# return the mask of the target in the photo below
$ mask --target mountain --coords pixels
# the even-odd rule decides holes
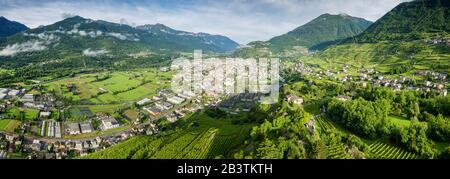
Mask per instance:
[[[344,14],[334,15],[328,14],[324,14],[311,21],[291,31],[286,34],[279,36],[273,38],[268,41],[270,43],[269,48],[278,51],[296,46],[302,46],[311,49],[319,49],[334,43],[340,40],[357,35],[362,32],[373,23],[361,18],[354,17]]]
[[[361,65],[361,68],[373,65],[379,71],[390,75],[394,74],[407,76],[422,70],[439,71],[447,74],[450,73],[450,20],[449,13],[450,1],[446,0],[417,0],[412,2],[401,3],[374,23],[365,31],[359,35],[351,39],[326,49],[316,55],[320,59],[336,64],[338,63],[343,64]]]
[[[321,50],[327,47],[338,43],[350,37],[353,37],[359,34],[369,27],[373,23],[364,19],[350,16],[346,14],[332,15],[327,13],[322,15],[303,25],[283,35],[274,37],[266,42],[260,41],[251,42],[245,47],[240,49],[233,54],[235,56],[248,58],[249,57],[266,57],[270,56],[285,57],[293,57],[308,54],[310,50]]]
[[[206,51],[231,52],[235,50],[240,45],[227,37],[218,35],[212,35],[204,33],[194,33],[176,30],[173,29],[162,24],[156,24],[154,25],[146,25],[135,27],[138,29],[146,31],[149,35],[154,37],[156,41],[163,41],[167,42],[167,46],[162,47],[165,48],[169,48],[174,44],[178,45],[177,49],[178,48],[195,50],[193,49],[202,49]],[[158,45],[160,43],[155,43],[155,41],[149,41],[149,43],[154,42],[153,46],[154,45]]]
[[[28,29],[29,28],[19,22],[11,21],[2,16],[0,16],[0,37],[4,37],[16,34],[16,33],[24,31]]]
[[[232,51],[238,47],[237,43],[224,36],[205,34],[207,33],[192,33],[175,30],[161,24],[141,26],[137,28],[126,25],[97,20],[87,19],[79,16],[75,16],[55,23],[50,25],[28,30],[8,37],[0,41],[0,59],[4,59],[12,61],[20,60],[37,61],[43,60],[43,58],[58,59],[62,59],[69,56],[74,57],[84,57],[109,56],[113,58],[122,58],[137,53],[149,51],[153,53],[180,52],[191,52],[196,49],[201,49],[206,52],[225,52]],[[25,55],[27,58],[18,58]]]
[[[450,32],[450,22],[449,13],[450,1],[446,0],[417,0],[415,1],[403,3],[397,6],[377,21],[363,33],[355,38],[360,42],[375,42],[380,41],[401,40],[399,41],[421,39],[427,38],[427,34],[436,34],[441,36]]]

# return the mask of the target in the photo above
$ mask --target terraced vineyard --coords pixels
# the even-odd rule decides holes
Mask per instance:
[[[345,148],[344,144],[340,143],[342,144],[334,144],[327,147],[328,154],[327,158],[332,159],[351,159],[351,157],[345,150]]]
[[[336,129],[336,128],[333,123],[324,117],[319,117],[317,118],[316,119],[317,124],[316,122],[318,128],[320,128],[320,130],[329,130]]]
[[[141,159],[146,158],[169,159],[195,159],[216,158],[217,156],[226,157],[232,149],[243,142],[249,136],[249,132],[252,126],[250,125],[232,125],[230,120],[221,119],[212,119],[203,114],[197,114],[200,119],[196,120],[200,126],[175,131],[155,136],[143,136],[135,137],[107,149],[93,153],[81,158],[126,158]],[[127,150],[121,149],[126,146]]]
[[[404,150],[399,147],[397,147],[387,144],[380,142],[376,142],[370,145],[370,152],[372,153],[373,157],[373,158],[380,159],[415,159],[418,157],[414,154]]]

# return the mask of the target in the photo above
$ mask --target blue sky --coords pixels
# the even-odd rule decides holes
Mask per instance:
[[[62,20],[65,14],[74,14],[97,20],[105,20],[113,22],[125,22],[136,25],[162,23],[175,29],[193,32],[202,32],[225,35],[242,44],[257,40],[267,40],[274,36],[283,34],[325,13],[337,14],[342,13],[375,21],[398,4],[409,0],[222,0],[104,0],[97,0],[93,1],[81,0],[0,0],[0,16],[4,16],[9,19],[21,22],[32,28],[53,23]]]

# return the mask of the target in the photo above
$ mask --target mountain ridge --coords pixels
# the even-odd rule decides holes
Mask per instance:
[[[294,29],[285,34],[278,36],[274,37],[268,41],[270,44],[270,48],[276,50],[283,49],[287,47],[296,46],[303,46],[310,49],[317,49],[324,48],[316,45],[324,43],[342,40],[346,38],[354,36],[364,31],[368,27],[373,23],[362,18],[354,17],[346,14],[344,15],[342,14],[334,15],[327,13],[325,13],[305,24]]]
[[[218,35],[212,35],[205,33],[197,33],[197,36],[191,35],[192,36],[182,34],[195,34],[188,32],[173,29],[162,24],[157,24],[153,26],[158,30],[145,29],[138,27],[132,27],[128,25],[113,23],[108,21],[87,19],[80,16],[73,16],[46,26],[42,26],[19,33],[2,40],[0,44],[0,55],[5,56],[15,55],[17,53],[5,53],[4,51],[18,46],[23,47],[23,44],[35,40],[40,40],[41,44],[47,45],[47,48],[37,48],[40,50],[29,50],[26,46],[23,48],[18,48],[19,52],[23,52],[49,50],[48,45],[62,46],[59,50],[68,51],[80,52],[88,48],[105,48],[112,52],[126,50],[133,51],[133,49],[143,50],[185,52],[189,52],[197,49],[201,49],[206,52],[217,52],[221,53],[233,51],[240,45],[227,37]],[[167,31],[176,32],[178,33],[167,33]],[[167,29],[166,33],[161,29]],[[54,50],[58,50],[57,46]],[[148,27],[153,25],[146,25]]]
[[[20,32],[24,31],[28,29],[28,27],[21,23],[14,21],[12,21],[3,16],[0,16],[0,37],[5,37],[13,35],[19,32]]]
[[[416,0],[414,1],[401,3],[379,19],[365,31],[355,37],[355,41],[362,42],[393,41],[398,40],[414,40],[428,38],[425,34],[435,34],[442,35],[442,32],[450,33],[450,24],[449,15],[450,1],[444,0]]]

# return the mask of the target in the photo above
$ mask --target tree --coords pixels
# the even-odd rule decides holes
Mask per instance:
[[[441,157],[443,159],[450,159],[450,147],[448,147],[442,152]]]
[[[409,127],[405,129],[396,130],[400,132],[395,135],[400,135],[401,140],[401,144],[410,150],[415,152],[419,154],[421,157],[428,158],[435,158],[437,153],[436,149],[431,148],[432,144],[431,142],[427,137],[427,131],[428,127],[426,123],[420,122],[417,120],[412,120],[412,121]]]

